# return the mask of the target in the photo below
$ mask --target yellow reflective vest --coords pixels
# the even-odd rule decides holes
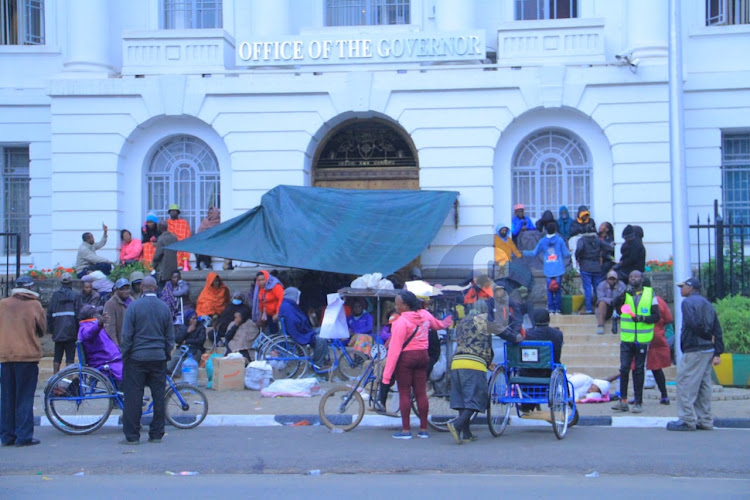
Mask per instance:
[[[652,288],[644,287],[639,302],[638,308],[635,307],[633,296],[629,294],[625,294],[625,298],[624,305],[629,305],[634,315],[622,315],[620,321],[621,342],[651,343],[653,336],[654,324],[649,324],[636,322],[634,316],[638,315],[645,316],[651,315],[651,309],[654,296]]]

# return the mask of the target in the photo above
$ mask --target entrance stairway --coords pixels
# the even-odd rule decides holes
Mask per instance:
[[[601,335],[597,334],[597,323],[595,315],[557,315],[551,317],[551,326],[558,328],[564,333],[564,340],[561,361],[565,366],[568,373],[583,373],[596,378],[606,378],[619,373],[619,351],[620,337],[611,333],[611,322],[607,322],[605,326],[605,333]],[[676,375],[676,367],[672,366],[664,370],[667,381],[674,380]]]

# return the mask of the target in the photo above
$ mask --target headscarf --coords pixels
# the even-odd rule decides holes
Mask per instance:
[[[582,204],[579,208],[576,220],[581,224],[588,224],[588,223],[590,219],[590,212],[586,206]]]
[[[259,289],[256,281],[253,292],[252,301],[252,320],[255,322],[259,321],[262,313],[261,309],[259,305]],[[281,283],[277,278],[271,275],[265,270],[260,272],[265,276],[266,282],[264,289],[267,291],[273,290],[274,286]]]
[[[220,209],[216,207],[209,207],[207,215],[201,222],[197,231],[199,233],[207,229],[214,227],[220,223]]]
[[[222,312],[230,300],[230,294],[229,290],[215,271],[207,274],[205,285],[198,298],[196,304],[196,313],[200,316],[218,314]],[[212,286],[215,279],[219,279],[221,285],[218,289]]]
[[[301,293],[300,290],[294,287],[289,287],[284,290],[284,299],[288,299],[292,301],[296,304],[300,303],[299,302],[299,298]]]

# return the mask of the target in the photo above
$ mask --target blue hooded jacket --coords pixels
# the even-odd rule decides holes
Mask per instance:
[[[558,233],[566,239],[566,240],[570,238],[570,227],[573,220],[566,206],[561,206],[559,210],[558,221],[557,219],[558,227]],[[565,212],[568,216],[565,220],[562,216]]]
[[[564,239],[559,234],[555,234],[550,237],[544,236],[538,243],[534,250],[526,250],[522,252],[524,256],[534,257],[539,255],[540,253],[544,253],[543,260],[543,272],[546,277],[557,277],[562,276],[565,272],[565,259],[570,258],[570,253]]]

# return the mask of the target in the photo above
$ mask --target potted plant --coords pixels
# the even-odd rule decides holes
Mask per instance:
[[[715,306],[723,331],[723,339],[725,352],[721,357],[721,364],[713,368],[716,381],[722,385],[744,387],[750,387],[750,297],[736,295],[727,297],[716,302]]]
[[[564,314],[572,314],[579,311],[583,305],[584,301],[584,296],[580,284],[580,276],[577,270],[571,266],[566,271],[562,278],[561,286],[563,295],[562,296],[561,312]]]

